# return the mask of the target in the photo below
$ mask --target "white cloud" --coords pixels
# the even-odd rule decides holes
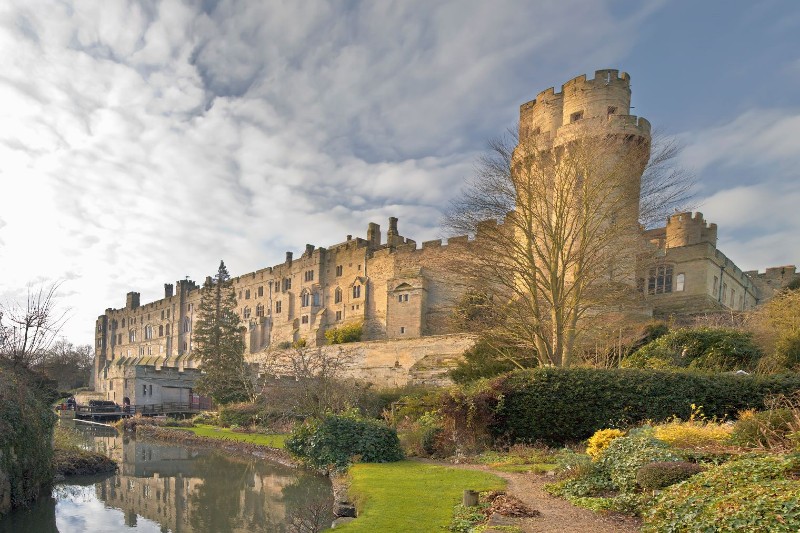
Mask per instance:
[[[459,187],[486,139],[514,123],[518,105],[549,84],[563,82],[588,68],[611,66],[634,44],[638,25],[653,9],[648,7],[619,18],[602,3],[449,2],[341,3],[308,2],[268,3],[222,1],[208,11],[186,2],[33,2],[21,0],[0,5],[0,185],[0,266],[0,296],[13,293],[34,279],[66,279],[64,303],[76,311],[66,333],[77,342],[91,342],[93,321],[106,307],[123,305],[125,292],[141,290],[143,302],[159,298],[161,284],[189,275],[201,280],[223,257],[234,274],[280,262],[284,251],[339,242],[348,233],[365,233],[367,222],[399,215],[401,232],[419,240],[437,237],[439,212]]]
[[[683,163],[697,170],[704,198],[698,202],[707,220],[719,224],[719,248],[745,270],[751,270],[796,263],[800,260],[800,208],[800,125],[800,109],[750,109],[723,125],[682,135],[687,147],[683,154]]]

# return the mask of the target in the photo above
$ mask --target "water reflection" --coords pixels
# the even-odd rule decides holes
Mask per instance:
[[[326,524],[330,522],[329,512],[331,489],[327,479],[251,457],[235,457],[207,449],[191,449],[160,443],[137,441],[103,428],[86,430],[88,442],[95,448],[104,450],[120,464],[119,473],[108,477],[74,481],[54,487],[51,498],[43,498],[31,509],[13,514],[0,522],[0,532],[40,531],[81,532],[151,531],[156,532],[251,532],[255,531],[286,532],[308,530],[319,522]]]

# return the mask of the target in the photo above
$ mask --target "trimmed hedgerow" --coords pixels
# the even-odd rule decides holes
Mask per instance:
[[[285,443],[285,448],[291,453],[313,467],[323,469],[340,469],[346,467],[356,458],[362,462],[378,463],[399,461],[404,457],[397,434],[395,430],[378,421],[363,419],[354,415],[331,415],[318,419],[310,419],[296,429]]]
[[[651,490],[657,490],[665,488],[685,480],[705,470],[703,466],[697,464],[684,461],[671,461],[667,462],[653,462],[640,467],[636,474],[636,483],[644,489]]]
[[[644,517],[643,532],[748,531],[793,532],[800,530],[800,482],[795,479],[800,463],[799,457],[762,456],[758,457],[747,457],[712,468],[664,491]]]
[[[553,445],[584,440],[600,429],[629,427],[646,420],[661,421],[675,417],[689,419],[693,404],[702,405],[705,415],[710,418],[733,417],[740,410],[763,407],[765,397],[771,394],[790,393],[800,389],[800,375],[762,376],[723,374],[704,374],[687,372],[637,369],[539,368],[512,372],[490,381],[479,382],[472,386],[452,389],[442,396],[441,410],[455,428],[470,428],[472,433],[485,429],[492,438],[510,443],[538,441]]]

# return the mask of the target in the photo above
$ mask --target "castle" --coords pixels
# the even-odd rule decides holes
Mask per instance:
[[[258,363],[265,355],[299,342],[324,350],[348,350],[352,358],[352,374],[382,385],[441,380],[442,368],[460,356],[473,342],[470,336],[454,332],[450,320],[453,306],[468,287],[453,265],[455,256],[468,253],[473,240],[466,236],[418,243],[399,234],[398,219],[390,217],[385,239],[379,224],[369,223],[364,238],[348,236],[345,241],[324,248],[308,244],[298,258],[288,251],[282,263],[233,278],[240,316],[247,328],[246,349],[248,360]],[[192,385],[200,372],[200,362],[193,354],[193,327],[197,318],[201,289],[189,279],[164,285],[164,298],[142,305],[138,292],[128,292],[124,308],[109,308],[96,320],[95,390],[106,399],[137,404],[192,401]],[[644,231],[644,237],[655,249],[655,261],[639,267],[636,281],[653,316],[751,309],[799,276],[794,266],[768,268],[765,273],[743,272],[716,248],[717,226],[706,222],[700,213],[678,213],[669,217],[664,227]],[[536,135],[554,147],[582,134],[588,124],[622,136],[636,136],[649,142],[650,126],[645,119],[630,115],[630,76],[615,70],[598,70],[592,80],[582,75],[564,84],[557,94],[551,87],[520,107],[520,139]],[[325,346],[325,331],[354,322],[363,324],[362,342],[351,345]],[[635,213],[624,222],[640,232]],[[640,174],[629,176],[632,186],[639,187]]]

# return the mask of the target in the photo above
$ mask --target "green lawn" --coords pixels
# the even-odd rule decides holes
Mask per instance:
[[[453,507],[460,502],[465,489],[480,490],[496,490],[505,488],[505,481],[494,475],[472,470],[450,468],[412,461],[403,461],[394,463],[374,464],[356,464],[349,469],[351,484],[348,495],[358,503],[359,517],[351,523],[336,528],[336,531],[355,532],[423,532],[427,533],[439,531],[450,524],[453,514]]]
[[[238,441],[277,448],[283,449],[288,434],[272,434],[250,433],[243,433],[235,432],[229,429],[205,425],[188,428],[172,428],[190,431],[199,436],[218,439]]]

